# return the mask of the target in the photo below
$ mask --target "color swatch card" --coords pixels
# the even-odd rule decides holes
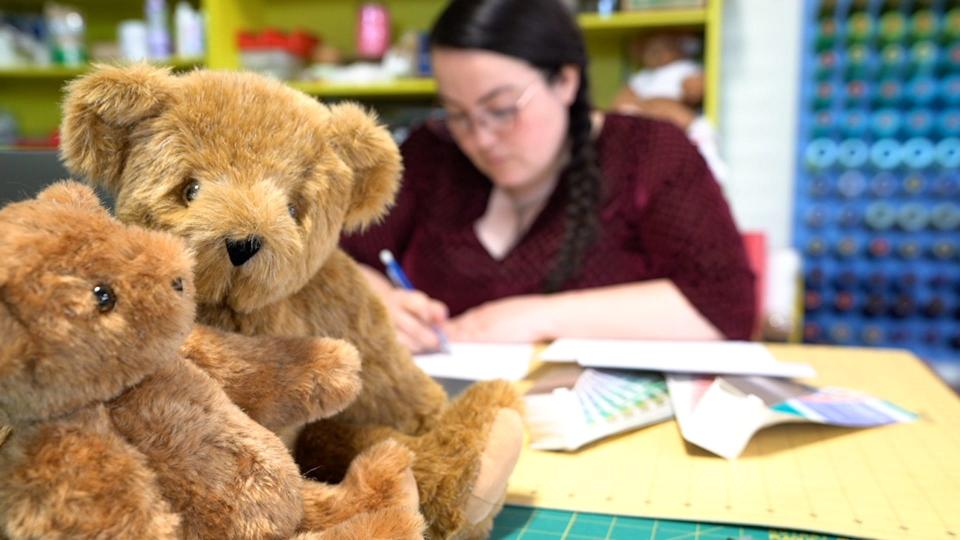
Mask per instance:
[[[558,387],[540,394],[535,387],[525,398],[526,414],[532,449],[574,451],[586,444],[608,436],[662,421],[671,417],[672,413],[665,382],[659,374],[636,373],[608,370],[585,369],[580,373],[572,387]]]
[[[763,377],[698,377],[686,375],[669,375],[666,381],[683,438],[709,451],[729,459],[738,457],[756,432],[764,427],[791,422],[808,422],[845,427],[870,427],[916,420],[917,416],[891,403],[860,392],[839,388],[827,388],[819,389],[787,380]]]

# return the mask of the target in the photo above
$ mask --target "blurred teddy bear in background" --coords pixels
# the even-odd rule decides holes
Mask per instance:
[[[669,122],[684,130],[703,156],[715,178],[722,184],[727,175],[727,168],[719,154],[719,146],[715,131],[701,111],[705,83],[702,66],[691,58],[700,48],[698,39],[686,34],[675,32],[657,32],[640,36],[631,43],[630,54],[632,60],[643,67],[628,79],[627,83],[614,98],[611,109],[615,112],[648,116]]]

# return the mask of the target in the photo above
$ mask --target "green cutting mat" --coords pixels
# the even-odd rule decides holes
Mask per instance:
[[[507,505],[496,519],[491,536],[491,540],[552,540],[565,539],[578,540],[593,539],[616,540],[819,540],[837,540],[837,537],[800,532],[677,521],[662,520],[532,508]]]

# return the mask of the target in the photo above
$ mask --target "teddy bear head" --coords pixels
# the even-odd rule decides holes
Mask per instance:
[[[245,313],[286,297],[302,288],[324,263],[338,243],[341,230],[359,228],[379,218],[393,201],[401,169],[399,152],[389,133],[369,114],[353,103],[327,106],[281,83],[255,74],[196,70],[180,76],[145,64],[125,67],[100,67],[69,85],[61,128],[62,156],[70,171],[104,187],[114,196],[119,219],[171,232],[185,239],[196,257],[195,277],[199,303],[227,306]]]
[[[11,204],[0,211],[0,425],[55,417],[88,404],[111,399],[176,357],[178,348],[191,329],[194,316],[191,263],[181,240],[170,235],[121,224],[110,217],[89,187],[77,182],[60,182],[44,190],[36,199]]]

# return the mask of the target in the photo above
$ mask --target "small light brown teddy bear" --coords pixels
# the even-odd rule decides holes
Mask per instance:
[[[61,151],[69,170],[113,194],[119,220],[171,232],[185,239],[196,258],[198,321],[229,331],[258,336],[331,336],[352,342],[360,351],[363,389],[351,407],[331,419],[307,425],[270,426],[296,447],[296,459],[304,473],[323,481],[338,482],[355,456],[384,438],[394,438],[415,453],[414,472],[430,538],[486,537],[505,497],[507,482],[522,447],[521,401],[510,383],[495,381],[475,384],[450,403],[442,388],[414,364],[411,355],[396,340],[385,308],[369,289],[355,262],[337,247],[341,231],[360,228],[386,213],[397,190],[401,168],[399,151],[386,130],[358,106],[349,103],[328,106],[277,81],[248,73],[197,71],[174,77],[165,69],[136,65],[123,68],[102,66],[70,84],[64,104]],[[245,370],[242,362],[223,367],[226,372]],[[235,390],[227,389],[229,396],[240,402]]]
[[[214,379],[187,359],[180,349],[194,322],[192,262],[177,237],[121,224],[110,217],[87,185],[64,181],[46,189],[34,200],[12,204],[0,211],[0,422],[10,434],[0,448],[0,538],[315,538],[420,538],[424,521],[400,492],[390,501],[388,491],[409,464],[410,453],[391,440],[359,457],[340,487],[303,480],[282,441],[235,406]],[[359,358],[354,347],[335,339],[257,338],[233,336],[207,329],[183,349],[194,358],[244,356],[266,366],[246,381],[268,387],[281,381],[292,383],[299,402],[286,404],[250,398],[265,419],[324,416],[345,407],[359,391]],[[270,381],[272,366],[282,361],[290,368]]]

